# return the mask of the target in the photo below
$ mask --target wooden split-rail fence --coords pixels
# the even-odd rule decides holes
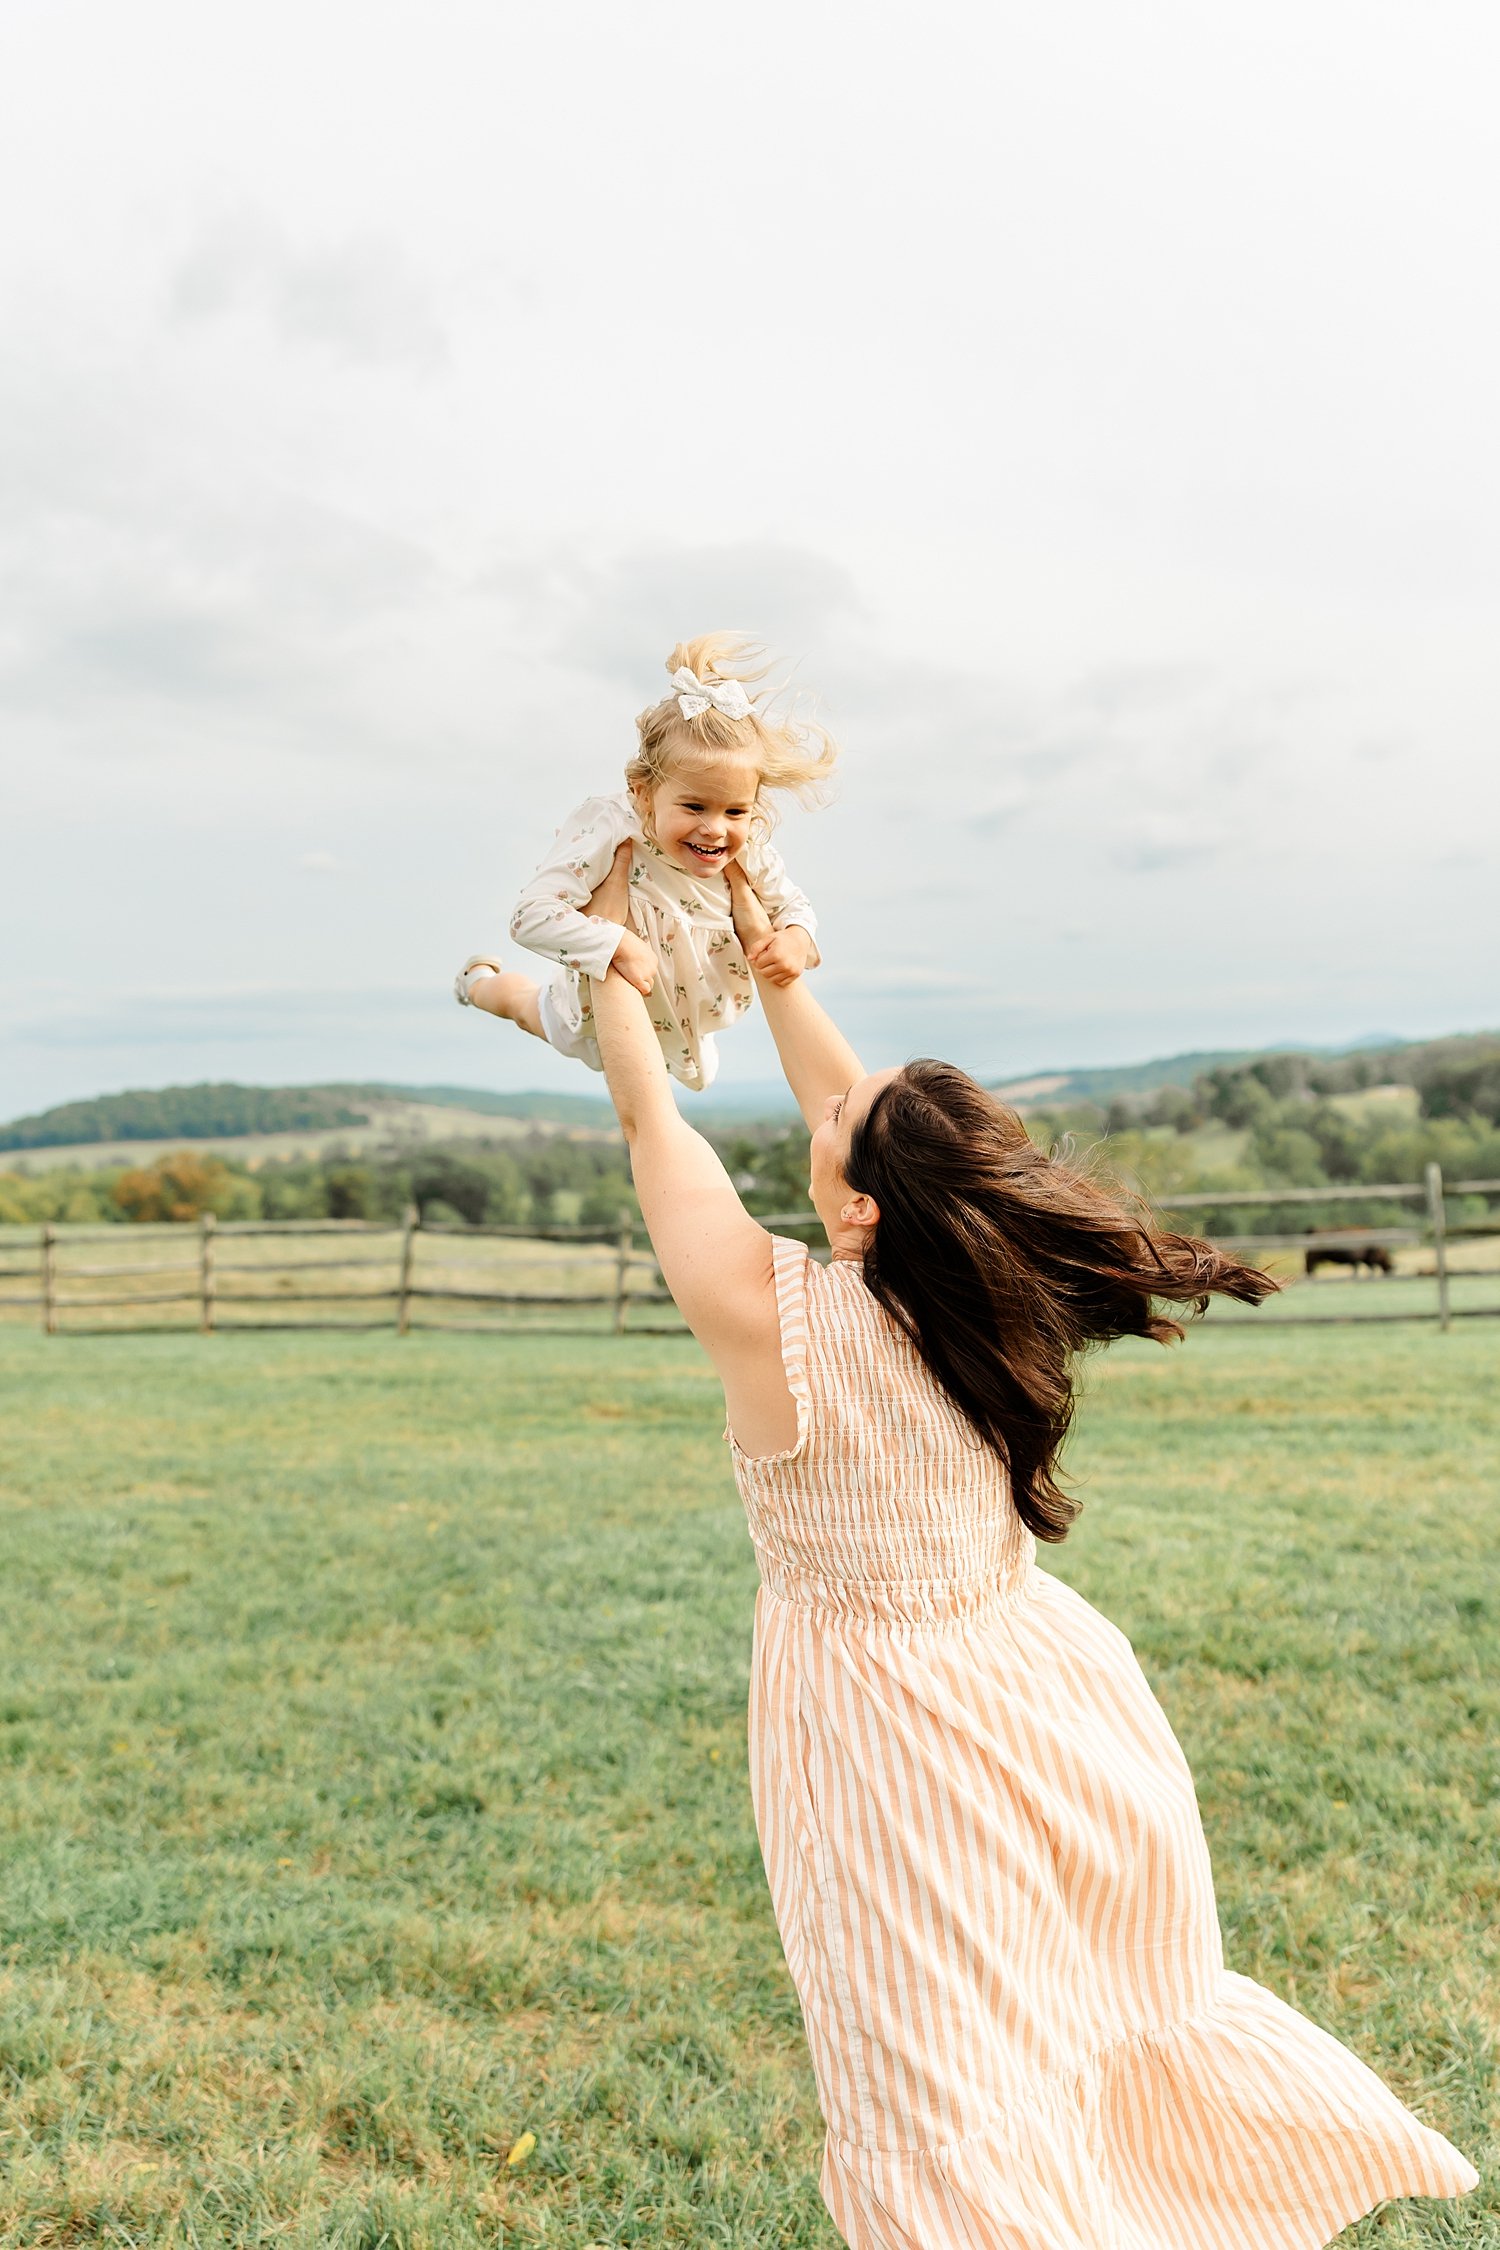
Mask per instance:
[[[391,1327],[404,1336],[416,1325],[463,1328],[463,1310],[603,1316],[595,1325],[623,1333],[633,1307],[672,1306],[654,1257],[637,1246],[636,1229],[624,1219],[617,1228],[425,1225],[413,1206],[398,1225],[366,1221],[220,1221],[210,1212],[191,1225],[82,1225],[0,1230],[0,1309],[37,1309],[46,1333],[79,1332],[78,1314],[86,1327],[191,1326],[207,1334],[234,1328]],[[430,1263],[445,1250],[510,1250],[487,1272],[469,1256],[458,1269]],[[109,1256],[138,1246],[169,1256]],[[16,1293],[5,1285],[19,1280],[35,1282],[35,1293]],[[517,1265],[523,1286],[503,1286]],[[34,1246],[14,1240],[23,1231],[35,1236]],[[436,1324],[422,1315],[440,1310],[446,1317]]]
[[[491,1333],[686,1333],[638,1225],[623,1216],[616,1228],[428,1225],[412,1207],[398,1225],[361,1221],[220,1222],[208,1213],[195,1226],[65,1225],[0,1229],[0,1317],[36,1312],[47,1334],[158,1326],[216,1331],[299,1327],[482,1330]],[[1500,1317],[1500,1290],[1469,1302],[1470,1284],[1500,1277],[1500,1266],[1453,1265],[1457,1241],[1500,1236],[1500,1214],[1450,1221],[1446,1208],[1453,1199],[1500,1197],[1500,1180],[1445,1180],[1432,1164],[1421,1183],[1197,1192],[1158,1199],[1164,1222],[1190,1226],[1194,1211],[1350,1204],[1416,1207],[1405,1225],[1321,1227],[1314,1233],[1217,1234],[1220,1245],[1253,1260],[1283,1252],[1423,1251],[1432,1265],[1383,1275],[1381,1284],[1435,1282],[1431,1304],[1375,1305],[1367,1291],[1333,1290],[1333,1310],[1277,1313],[1259,1326],[1370,1319],[1435,1321],[1444,1331],[1457,1319]],[[781,1231],[820,1235],[813,1213],[772,1214],[762,1222]],[[1240,1324],[1216,1308],[1212,1325]]]

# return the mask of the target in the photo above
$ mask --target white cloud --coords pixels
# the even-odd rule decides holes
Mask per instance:
[[[448,356],[446,338],[426,285],[398,244],[372,233],[317,247],[296,247],[274,221],[257,211],[242,211],[209,225],[179,264],[169,287],[172,310],[184,321],[213,320],[246,310],[266,320],[284,342],[318,346],[355,365],[403,365],[427,371],[441,366]]]
[[[455,963],[503,931],[507,903],[569,803],[616,780],[673,639],[721,623],[764,633],[847,745],[836,804],[786,823],[785,846],[825,915],[825,984],[874,1052],[939,1040],[996,1070],[1189,1045],[1445,1027],[1493,1016],[1495,849],[1496,310],[1471,277],[1492,267],[1496,148],[1485,105],[1495,20],[1364,15],[1267,0],[1245,37],[1183,9],[951,12],[911,37],[891,18],[853,42],[844,12],[771,0],[753,40],[673,0],[630,13],[427,9],[263,6],[228,68],[221,18],[178,0],[71,0],[17,24],[0,107],[0,267],[10,326],[0,370],[0,753],[6,764],[0,943],[16,957],[1,1107],[90,1090],[86,1075],[233,1051],[241,1074],[451,1075],[465,1065],[524,1083],[552,1058],[476,1028],[446,995]],[[685,127],[664,93],[684,44],[721,91],[713,136]],[[388,1005],[342,1006],[343,965],[356,958]],[[227,996],[201,1007],[194,959],[208,943]],[[769,1068],[750,1031],[725,1048],[727,1074]]]

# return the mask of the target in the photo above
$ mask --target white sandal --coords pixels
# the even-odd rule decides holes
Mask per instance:
[[[454,996],[461,1005],[472,1005],[471,987],[478,977],[503,973],[502,965],[494,956],[470,956],[454,980]]]

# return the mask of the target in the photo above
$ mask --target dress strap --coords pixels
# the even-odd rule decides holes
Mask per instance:
[[[805,1244],[773,1234],[771,1242],[782,1361],[795,1408],[797,1433],[793,1445],[773,1455],[745,1457],[726,1424],[725,1434],[745,1467],[755,1470],[793,1461],[801,1455],[807,1445],[811,1423],[811,1397],[807,1373],[809,1337],[807,1295],[812,1267]]]
[[[809,1342],[808,1299],[812,1264],[806,1244],[774,1234],[771,1242],[783,1363],[796,1407],[797,1419],[797,1441],[794,1451],[800,1452],[808,1437],[811,1403],[807,1366]]]

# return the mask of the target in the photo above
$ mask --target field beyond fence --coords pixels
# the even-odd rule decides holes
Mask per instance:
[[[181,1224],[11,1226],[0,1228],[0,1321],[34,1320],[49,1334],[148,1328],[232,1329],[385,1327],[537,1333],[685,1332],[639,1225],[624,1218],[616,1229],[425,1224],[413,1208],[398,1226],[355,1220],[197,1222]],[[1211,1324],[1386,1321],[1437,1322],[1500,1317],[1500,1213],[1489,1208],[1500,1180],[1446,1180],[1432,1164],[1422,1183],[1205,1192],[1162,1205],[1164,1223],[1191,1228],[1195,1212],[1379,1205],[1390,1220],[1287,1232],[1218,1233],[1220,1245],[1276,1274],[1283,1292],[1257,1311],[1215,1302]],[[813,1213],[800,1211],[765,1217],[767,1225],[818,1243],[822,1232]]]

